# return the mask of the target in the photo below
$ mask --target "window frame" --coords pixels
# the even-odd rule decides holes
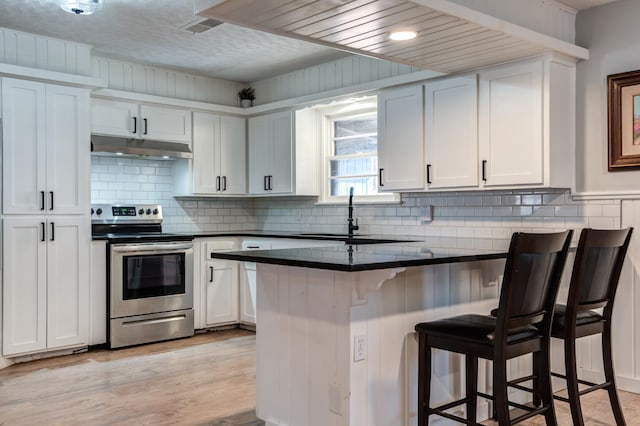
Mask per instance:
[[[321,157],[322,165],[319,178],[321,182],[320,195],[317,204],[344,204],[348,202],[349,195],[334,196],[330,195],[330,162],[332,158],[362,158],[371,157],[371,154],[350,154],[337,156],[333,154],[334,134],[334,121],[351,118],[356,118],[371,115],[377,115],[377,98],[373,96],[344,102],[324,107],[318,108],[321,143]],[[354,203],[361,204],[392,203],[400,203],[400,193],[380,193],[376,194],[354,196]],[[377,150],[374,157],[378,158]]]

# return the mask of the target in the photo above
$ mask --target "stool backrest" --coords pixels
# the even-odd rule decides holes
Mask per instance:
[[[573,231],[568,230],[563,232],[539,234],[529,233],[513,233],[505,268],[497,315],[496,338],[506,341],[507,330],[525,326],[535,324],[543,335],[549,335],[551,319]]]
[[[604,307],[613,302],[617,288],[622,268],[631,237],[633,228],[617,230],[599,230],[586,228],[582,230],[573,267],[568,299],[567,300],[567,311],[574,312]]]

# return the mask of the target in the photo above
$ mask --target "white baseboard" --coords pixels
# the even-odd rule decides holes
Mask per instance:
[[[621,390],[640,394],[640,378],[636,378],[617,375],[616,378],[616,385],[619,390]],[[579,372],[579,377],[586,380],[599,383],[604,381],[604,374],[598,371],[582,369],[580,373]]]

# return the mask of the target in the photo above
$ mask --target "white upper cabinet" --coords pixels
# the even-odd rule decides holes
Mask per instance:
[[[379,191],[423,190],[425,185],[424,180],[425,171],[423,143],[423,87],[419,85],[382,91],[378,96],[378,154],[379,176]]]
[[[293,135],[293,115],[291,110],[249,118],[249,194],[285,194],[294,192],[293,183],[293,146],[294,142]]]
[[[426,185],[428,189],[478,187],[478,155],[477,104],[478,98],[477,75],[470,75],[443,79],[425,84],[425,134],[426,158]]]
[[[191,143],[191,114],[189,110],[169,107],[141,104],[130,102],[93,98],[91,110],[91,132],[95,134],[142,139],[150,139],[173,142]]]
[[[241,195],[246,193],[246,119],[238,117],[223,116],[209,113],[193,112],[193,151],[194,155],[192,164],[193,186],[192,193],[210,195]]]
[[[479,109],[480,121],[479,132],[481,168],[481,178],[484,186],[543,185],[543,64],[539,61],[510,65],[480,72],[480,102]]]
[[[89,117],[89,92],[84,89],[5,78],[2,80],[3,140],[3,213],[8,214],[85,214],[89,201],[90,152]]]

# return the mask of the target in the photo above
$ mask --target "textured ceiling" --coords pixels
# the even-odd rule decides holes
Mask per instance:
[[[105,0],[102,9],[94,15],[76,16],[63,11],[58,6],[56,0],[0,0],[0,26],[27,32],[90,44],[96,53],[106,56],[185,71],[207,76],[245,82],[253,81],[341,57],[346,54],[329,48],[226,24],[221,25],[201,34],[194,34],[179,28],[199,18],[194,16],[192,0]]]
[[[193,14],[192,0],[105,0],[102,10],[92,16],[75,16],[60,10],[56,0],[0,0],[0,26],[37,34],[86,43],[94,46],[96,53],[111,57],[210,76],[244,82],[253,81],[342,57],[345,53],[325,47],[227,24],[221,25],[201,34],[193,34],[179,28],[197,19]],[[560,0],[564,4],[580,10],[608,3],[614,0]]]

